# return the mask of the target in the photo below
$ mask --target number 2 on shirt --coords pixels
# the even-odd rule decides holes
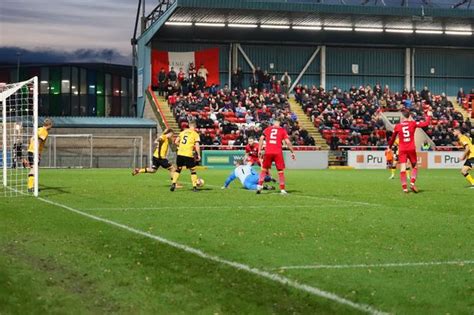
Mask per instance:
[[[403,141],[405,142],[409,142],[411,141],[410,136],[409,128],[408,126],[404,126],[403,128],[402,126],[403,137]]]
[[[278,143],[277,142],[277,137],[278,129],[272,129],[270,135],[270,139],[269,143],[274,144]]]

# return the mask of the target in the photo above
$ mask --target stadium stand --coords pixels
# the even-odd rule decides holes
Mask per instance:
[[[250,88],[241,90],[231,90],[227,88],[218,90],[212,87],[208,89],[202,89],[186,95],[181,92],[174,92],[165,98],[155,94],[154,98],[158,105],[158,109],[170,127],[174,127],[178,129],[183,129],[187,127],[190,120],[195,118],[202,136],[202,145],[246,145],[249,137],[257,138],[261,135],[262,129],[270,123],[271,119],[279,119],[283,121],[283,125],[287,130],[293,144],[300,146],[315,146],[315,139],[300,123],[296,114],[292,111],[289,98],[284,94],[279,94],[272,91],[254,89]]]
[[[421,118],[428,109],[432,106],[433,118],[431,126],[426,129],[426,133],[430,136],[437,146],[455,145],[455,140],[451,132],[452,128],[461,126],[465,132],[470,132],[472,127],[469,117],[464,120],[464,116],[454,105],[443,92],[441,95],[432,96],[427,86],[421,92],[405,90],[393,93],[387,85],[383,90],[380,84],[376,84],[373,89],[370,85],[358,87],[352,86],[348,91],[344,91],[340,88],[336,87],[328,91],[316,87],[298,86],[295,91],[296,99],[332,149],[336,150],[340,145],[360,146],[382,146],[386,145],[391,132],[386,130],[384,122],[378,114],[385,111],[399,111],[403,109],[408,109],[414,114],[415,118]]]

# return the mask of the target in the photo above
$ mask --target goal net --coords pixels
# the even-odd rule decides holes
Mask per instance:
[[[38,89],[37,76],[27,81],[4,85],[0,85],[0,94],[1,142],[0,151],[1,181],[0,196],[17,196],[27,194],[31,194],[38,195],[38,167],[34,167],[39,162],[38,151]],[[30,172],[34,177],[34,186],[33,191],[28,191],[28,176]],[[29,160],[28,154],[29,144],[33,152]]]
[[[111,136],[88,134],[51,134],[49,138],[48,146],[44,151],[41,158],[42,167],[59,168],[130,168],[141,167],[143,164],[143,148],[144,142],[143,137],[139,136]]]

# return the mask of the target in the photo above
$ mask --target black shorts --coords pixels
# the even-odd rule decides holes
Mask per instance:
[[[32,152],[28,152],[28,161],[30,165],[30,167],[34,165],[34,154]],[[39,156],[39,161],[40,163],[41,159]]]
[[[183,167],[185,167],[189,169],[196,167],[197,164],[196,163],[195,159],[192,157],[190,157],[178,155],[176,160],[177,166],[178,168]]]
[[[470,168],[472,168],[474,164],[474,158],[469,158],[471,159],[467,159],[464,164],[464,166],[466,166]]]
[[[162,159],[154,157],[153,156],[152,163],[152,168],[156,170],[160,167],[165,168],[163,169],[168,169],[172,167],[173,166],[169,163],[168,159]]]

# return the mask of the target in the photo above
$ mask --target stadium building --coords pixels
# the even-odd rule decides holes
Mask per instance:
[[[135,116],[135,107],[132,98],[132,70],[130,66],[99,63],[73,63],[69,64],[22,64],[19,68],[15,65],[0,65],[0,82],[14,82],[23,81],[35,76],[39,77],[39,111],[41,116],[65,116],[124,117]]]
[[[394,91],[405,88],[429,86],[434,93],[445,92],[455,96],[460,86],[469,91],[474,86],[473,29],[474,10],[470,9],[452,9],[438,5],[421,5],[409,7],[374,5],[334,5],[322,4],[317,1],[212,1],[176,0],[172,1],[159,1],[158,5],[145,19],[145,30],[138,40],[138,66],[139,90],[145,90],[152,82],[152,64],[157,51],[182,52],[199,51],[211,48],[218,48],[219,85],[230,84],[230,72],[240,66],[246,75],[246,83],[254,67],[259,66],[281,76],[285,70],[300,83],[321,85],[326,88],[337,86],[347,90],[351,85],[374,84],[378,82],[389,85]],[[138,115],[143,113],[145,96],[138,95]]]

